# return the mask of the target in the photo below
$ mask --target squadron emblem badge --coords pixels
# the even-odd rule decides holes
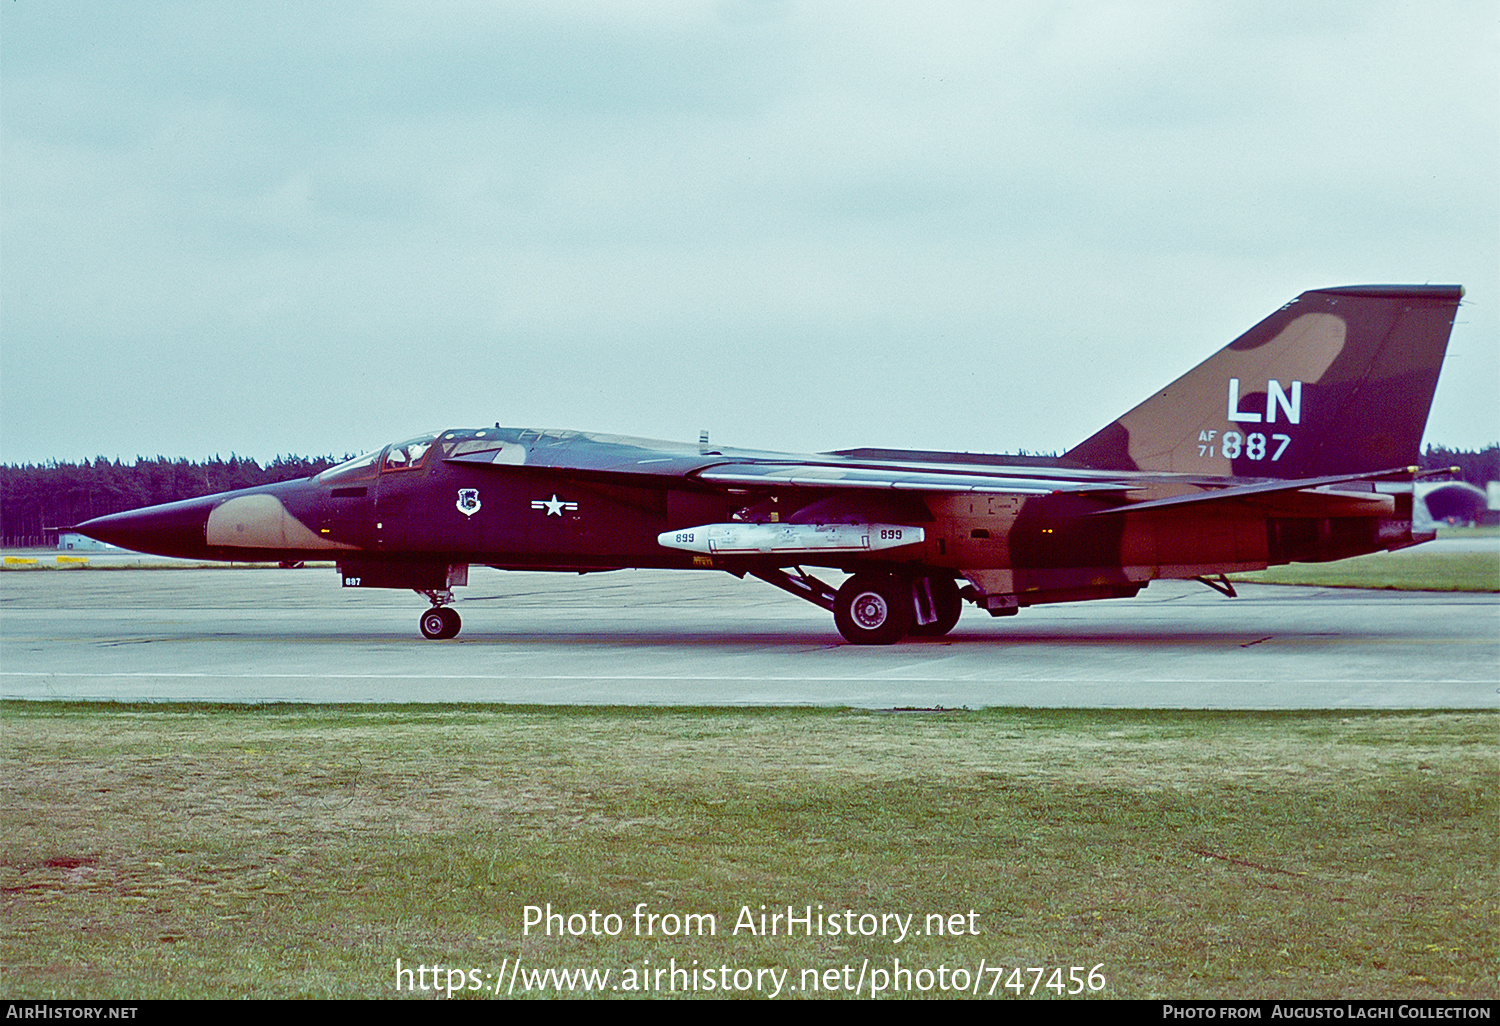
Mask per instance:
[[[471,517],[480,510],[481,506],[478,489],[474,488],[458,489],[457,495],[456,508],[467,517]]]

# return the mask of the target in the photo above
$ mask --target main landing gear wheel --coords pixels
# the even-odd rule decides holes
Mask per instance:
[[[845,639],[854,644],[880,645],[893,644],[910,632],[913,620],[912,598],[909,582],[889,576],[874,574],[856,574],[839,589],[834,602],[835,623]]]
[[[950,632],[959,621],[962,611],[962,601],[956,581],[945,577],[928,577],[925,582],[929,588],[933,607],[938,619],[930,623],[914,625],[910,634],[921,637],[941,637]],[[914,582],[914,588],[922,589],[925,581],[919,579]]]
[[[422,635],[429,640],[449,639],[457,635],[461,627],[461,619],[456,610],[448,607],[435,607],[426,611],[420,619],[419,624]]]

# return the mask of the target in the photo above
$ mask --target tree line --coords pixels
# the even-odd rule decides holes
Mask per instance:
[[[233,454],[227,459],[217,457],[201,462],[159,456],[152,458],[138,457],[132,463],[102,458],[79,463],[49,462],[39,465],[0,465],[0,543],[7,547],[52,546],[57,542],[57,529],[72,526],[97,516],[219,492],[310,476],[339,462],[335,457],[280,456],[266,465]]]
[[[138,457],[131,463],[101,458],[79,463],[50,462],[40,465],[0,465],[0,543],[7,547],[50,546],[56,543],[57,529],[72,526],[97,516],[219,492],[310,476],[338,463],[342,458],[281,455],[266,465],[232,454],[227,460],[217,457],[201,463],[180,459]],[[1420,460],[1422,469],[1459,468],[1458,478],[1482,488],[1490,480],[1500,480],[1500,443],[1476,451],[1429,444]]]
[[[1479,450],[1463,450],[1430,444],[1422,455],[1420,465],[1425,470],[1434,470],[1455,467],[1459,468],[1456,478],[1483,489],[1489,481],[1500,480],[1500,444],[1492,444]]]

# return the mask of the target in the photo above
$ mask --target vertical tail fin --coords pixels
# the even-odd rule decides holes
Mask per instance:
[[[1098,469],[1155,471],[1290,479],[1335,474],[1372,472],[1415,463],[1462,287],[1373,285],[1306,291],[1207,360],[1065,454],[1065,459]]]

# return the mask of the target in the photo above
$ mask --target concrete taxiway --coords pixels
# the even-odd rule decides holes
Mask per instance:
[[[1246,586],[1231,600],[1194,583],[1158,582],[1134,599],[1038,607],[998,620],[970,608],[950,637],[881,648],[844,645],[827,613],[762,584],[717,573],[630,571],[583,576],[472,570],[471,586],[458,592],[464,632],[453,641],[424,641],[416,630],[423,599],[407,592],[342,589],[332,568],[81,569],[0,574],[0,698],[31,699],[257,702],[491,702],[548,704],[839,705],[875,708],[985,706],[1298,709],[1303,708],[1500,708],[1500,596]]]

